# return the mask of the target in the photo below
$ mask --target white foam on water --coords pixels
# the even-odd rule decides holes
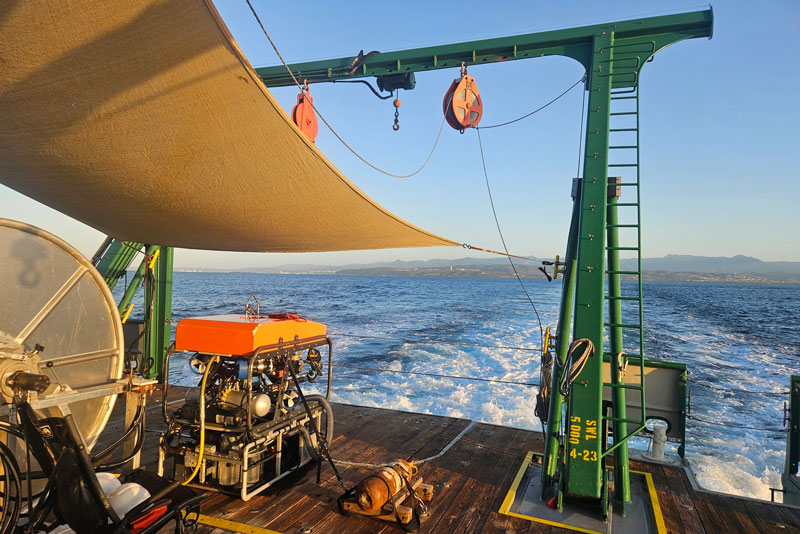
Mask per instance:
[[[680,286],[666,297],[677,298],[649,304],[645,312],[645,353],[648,358],[688,363],[692,401],[691,416],[728,425],[708,424],[692,419],[687,421],[687,454],[700,485],[711,490],[769,499],[769,487],[779,487],[785,452],[785,433],[757,430],[764,427],[779,429],[789,374],[797,373],[798,349],[793,343],[777,339],[761,341],[736,324],[715,324],[687,291],[708,291],[706,287]],[[388,302],[368,302],[364,319],[342,321],[338,308],[328,317],[308,316],[327,323],[331,332],[402,339],[430,339],[431,344],[335,336],[334,362],[346,365],[532,383],[539,382],[539,353],[503,347],[540,347],[540,330],[525,298],[520,298],[517,281],[440,281],[448,289],[431,294],[432,282],[416,279],[403,280],[374,278],[369,282]],[[333,401],[440,415],[540,431],[540,422],[533,414],[537,387],[381,372],[360,371],[334,367]],[[556,330],[559,285],[535,285],[534,297],[544,324]],[[339,293],[326,298],[328,303],[345,299],[351,285],[364,281],[336,278]],[[194,385],[198,376],[175,371],[173,381]],[[435,344],[439,339],[494,347],[475,347]],[[322,290],[330,291],[323,277],[307,277],[302,284],[320,283]],[[303,390],[324,392],[324,379]],[[649,441],[637,438],[630,445],[646,449]],[[471,290],[472,285],[491,288],[491,294]],[[202,298],[203,306],[211,306],[214,299]],[[318,298],[319,292],[305,290],[309,297]],[[177,356],[172,367],[186,364]],[[312,300],[307,307],[313,310],[316,303]],[[659,285],[653,292],[666,291]],[[269,306],[262,298],[262,309]]]
[[[781,488],[780,477],[782,473],[769,465],[765,464],[765,459],[754,460],[750,455],[744,453],[748,446],[739,453],[728,450],[718,453],[709,452],[705,454],[693,453],[688,454],[692,469],[698,481],[703,488],[724,493],[743,495],[764,500],[770,500],[770,488]],[[750,450],[751,454],[759,454],[759,451]]]

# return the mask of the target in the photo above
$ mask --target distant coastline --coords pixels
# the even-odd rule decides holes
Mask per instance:
[[[767,262],[747,256],[721,257],[709,257],[682,255],[668,255],[661,258],[646,258],[642,260],[643,280],[650,282],[737,283],[790,284],[800,284],[800,262]],[[175,269],[180,272],[222,272],[278,274],[393,276],[460,278],[513,278],[514,274],[506,258],[462,258],[454,260],[398,261],[369,264],[358,264],[337,266],[296,264],[273,267],[258,267],[235,269],[191,268]],[[543,259],[531,257],[531,261],[515,260],[515,267],[520,276],[527,279],[543,279],[544,275],[539,269]],[[624,258],[621,262],[623,270],[636,270],[636,261]],[[624,275],[622,279],[635,280],[636,276]],[[547,267],[548,273],[552,274],[552,267]]]
[[[800,284],[800,276],[770,275],[758,275],[746,273],[711,273],[689,272],[652,271],[644,270],[643,275],[643,281],[652,282],[684,282],[707,283],[733,283]],[[450,270],[446,268],[418,269],[397,269],[373,268],[340,270],[332,274],[339,275],[398,276],[459,278],[514,278],[513,272],[509,267],[507,273],[495,268],[484,270],[474,268]],[[522,269],[517,265],[517,270],[522,278],[528,279],[545,278],[541,272],[526,272],[530,269]],[[636,280],[635,276],[623,275],[622,280]]]

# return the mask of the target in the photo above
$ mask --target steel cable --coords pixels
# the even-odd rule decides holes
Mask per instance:
[[[540,333],[540,342],[543,347],[544,343],[544,331],[541,319],[537,309],[525,286],[519,274],[508,250],[501,228],[493,200],[485,159],[481,137],[479,128],[476,130],[479,143],[481,157],[484,176],[491,207],[498,232],[506,255],[514,273],[524,293],[532,307],[538,322]]]
[[[423,339],[396,338],[392,337],[351,334],[331,332],[330,336],[349,337],[359,339],[369,339],[393,341],[415,344],[446,345],[485,348],[491,348],[505,350],[533,351],[540,352],[541,348],[495,345],[491,345],[463,342]]]
[[[686,415],[687,419],[697,421],[702,423],[727,427],[741,429],[759,431],[781,433],[787,433],[788,429],[784,429],[765,427],[759,427],[723,421],[704,419],[700,417],[692,415]]]
[[[378,167],[362,156],[346,142],[330,124],[323,115],[313,103],[308,101],[320,119],[337,139],[354,155],[364,163],[376,171],[391,177],[398,178],[409,178],[414,176],[423,170],[430,160],[438,144],[446,120],[443,117],[437,136],[429,154],[420,167],[408,174],[397,174],[386,171]],[[249,7],[255,18],[279,59],[298,88],[303,92],[303,88],[291,70],[268,33],[260,19],[250,0],[246,0]]]
[[[415,371],[409,371],[375,367],[371,366],[357,366],[340,364],[336,363],[333,367],[345,368],[354,370],[383,372],[423,376],[435,378],[443,378],[494,383],[539,387],[540,384],[533,382],[522,382],[498,379],[493,379],[477,377],[471,377],[455,375],[435,373],[430,373]]]
[[[520,117],[502,123],[486,126],[476,126],[475,129],[479,130],[484,129],[488,129],[500,127],[512,124],[529,117],[545,109],[560,99],[567,94],[578,85],[586,80],[586,75],[584,74],[582,78],[577,81],[562,93],[545,104],[534,110]]]

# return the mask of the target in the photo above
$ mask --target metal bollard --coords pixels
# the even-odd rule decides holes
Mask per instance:
[[[666,430],[663,426],[659,425],[653,429],[653,440],[652,457],[656,460],[663,460],[665,456],[665,444],[667,439],[666,434]]]

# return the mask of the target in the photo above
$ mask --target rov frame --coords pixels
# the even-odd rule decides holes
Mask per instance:
[[[303,402],[293,410],[283,410],[284,397],[291,387],[300,387],[294,374],[284,373],[271,416],[255,424],[251,404],[254,367],[270,359],[280,359],[287,365],[290,355],[328,345],[327,378],[325,400],[331,399],[333,341],[325,335],[262,346],[246,356],[222,356],[234,360],[246,359],[248,366],[244,403],[247,413],[245,424],[235,428],[228,426],[206,422],[204,431],[240,434],[239,442],[224,453],[206,445],[201,462],[203,463],[198,472],[198,482],[192,482],[187,485],[201,489],[237,494],[245,502],[290,474],[321,458],[313,458],[307,449],[319,450],[318,432],[322,427],[323,414],[326,409],[321,402],[302,398]],[[166,459],[173,458],[173,478],[184,482],[199,460],[199,446],[171,448],[162,442],[158,448],[158,474],[163,477]],[[168,424],[176,424],[196,431],[199,426],[197,422],[176,418],[168,412],[168,365],[173,351],[169,349],[165,358],[162,413]],[[234,482],[226,484],[220,483],[224,478],[232,475]]]

